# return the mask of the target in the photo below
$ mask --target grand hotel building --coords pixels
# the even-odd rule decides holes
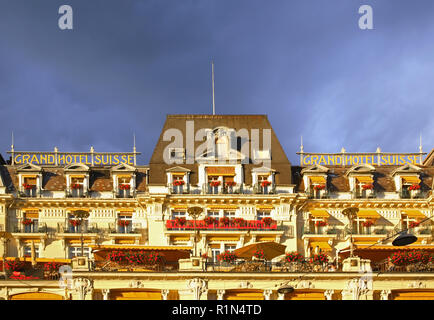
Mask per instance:
[[[25,267],[20,273],[27,281],[20,281],[16,273],[6,272],[0,283],[0,299],[80,299],[93,300],[134,299],[289,300],[293,299],[348,300],[434,299],[434,274],[429,262],[422,268],[393,268],[387,258],[396,251],[422,250],[429,253],[434,252],[432,219],[417,225],[422,220],[433,216],[433,202],[434,151],[426,156],[422,152],[398,156],[393,165],[386,161],[389,156],[379,150],[370,155],[363,154],[365,161],[354,160],[331,163],[300,150],[301,166],[295,166],[290,163],[266,116],[260,115],[168,115],[148,166],[136,165],[136,149],[131,153],[101,154],[93,151],[81,154],[65,154],[56,149],[49,153],[10,151],[10,159],[0,166],[0,248],[3,262],[14,261]],[[258,242],[275,242],[286,246],[285,253],[298,252],[307,258],[321,253],[329,256],[329,264],[310,268],[288,268],[281,260],[286,256],[282,255],[262,265],[261,261],[245,264],[218,263],[216,256]],[[164,265],[152,266],[117,265],[105,259],[111,252],[132,252],[159,253],[164,257]],[[216,153],[203,152],[191,162],[191,151],[187,150],[189,131],[187,123],[193,121],[195,131],[205,129],[214,134]],[[394,233],[409,228],[419,238],[414,244],[397,248],[391,244]],[[71,267],[60,278],[43,272],[44,265],[52,261]],[[203,224],[206,217],[215,218],[243,219],[243,225]],[[170,148],[172,141],[164,135],[169,129],[183,136],[182,147]],[[243,128],[250,136],[236,139],[231,145],[229,137]],[[193,217],[187,212],[190,207],[201,207],[197,216]],[[262,148],[265,144],[263,132],[269,132],[269,148]],[[345,214],[347,208],[357,208],[351,216]],[[292,292],[277,290],[286,286],[293,288]],[[194,151],[204,142],[194,141]],[[164,152],[175,163],[168,164]],[[341,160],[346,158],[346,151],[342,149]],[[224,159],[216,163],[214,155]],[[236,155],[229,160],[224,158],[230,154]],[[268,159],[267,165],[257,159]],[[251,142],[259,137],[259,145]]]

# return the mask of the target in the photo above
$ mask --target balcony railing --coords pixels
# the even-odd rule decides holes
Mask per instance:
[[[356,190],[352,192],[352,198],[355,199],[365,199],[374,198],[377,196],[376,191],[372,189],[373,190]]]
[[[82,187],[80,188],[75,189],[71,188],[66,190],[65,193],[66,197],[78,198],[87,197],[89,194],[87,190],[84,190]]]
[[[31,220],[33,221],[29,224],[23,224],[23,221],[27,219],[20,219],[22,218],[18,219],[18,225],[14,227],[14,232],[17,233],[46,233],[47,231],[47,227],[46,223],[40,223],[36,220]]]
[[[330,192],[327,190],[322,191],[324,192],[319,192],[315,190],[310,190],[308,194],[309,199],[328,199],[330,196]]]
[[[179,185],[175,185],[172,183],[171,183],[167,186],[169,186],[169,190],[171,194],[189,194],[190,192],[190,184]]]
[[[166,220],[166,228],[169,230],[192,230],[196,229],[207,230],[260,230],[278,230],[278,227],[276,221],[268,225],[260,220],[246,220],[241,224],[236,224],[230,222],[226,224],[220,223],[207,224],[205,221],[199,220],[195,222],[188,219],[185,224],[181,225],[174,220]]]
[[[29,189],[25,189],[23,188],[22,190],[18,191],[19,196],[22,197],[38,197],[40,194],[40,190],[37,189],[36,186],[32,186],[34,187]]]
[[[253,193],[258,194],[275,194],[276,192],[276,186],[275,184],[271,184],[267,186],[262,186],[259,182],[253,185]]]
[[[134,197],[136,193],[135,189],[131,190],[132,189],[121,189],[119,188],[115,193],[116,198],[130,198]]]

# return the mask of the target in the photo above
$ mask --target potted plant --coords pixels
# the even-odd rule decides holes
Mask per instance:
[[[290,252],[292,253],[287,253],[285,256],[285,261],[288,262],[303,262],[305,261],[304,256],[297,252]]]
[[[219,219],[220,225],[223,226],[228,226],[230,221],[231,220],[227,217],[223,217]]]
[[[222,183],[219,181],[211,181],[210,184],[211,187],[217,187]]]
[[[175,219],[175,223],[180,226],[184,226],[185,225],[187,221],[186,222],[186,218],[182,217],[176,217]]]
[[[266,217],[261,220],[264,224],[267,227],[271,227],[269,226],[275,222],[271,217]]]
[[[217,256],[217,260],[221,262],[228,263],[228,264],[232,263],[237,259],[237,255],[231,252],[226,251],[218,255]]]
[[[27,226],[27,225],[31,225],[33,222],[33,220],[31,219],[26,219],[28,218],[24,219],[20,222],[24,225]]]
[[[256,249],[258,250],[254,250],[256,251],[254,252],[253,257],[257,259],[264,260],[265,258],[264,251],[260,249]]]
[[[213,217],[205,217],[204,219],[204,223],[208,226],[214,225],[216,223],[216,219]]]

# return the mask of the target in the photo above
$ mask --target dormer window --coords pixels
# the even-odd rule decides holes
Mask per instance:
[[[401,198],[416,198],[419,196],[421,187],[420,184],[421,180],[418,177],[414,176],[404,176],[402,177]]]
[[[421,170],[418,166],[411,164],[407,164],[400,167],[393,171],[391,175],[394,179],[397,193],[398,191],[401,198],[417,198],[421,196],[421,181],[419,177]]]
[[[85,197],[88,195],[89,181],[89,167],[80,163],[75,164],[71,164],[65,167],[64,172],[65,170],[66,182],[66,190],[67,196],[72,197]]]
[[[119,175],[117,176],[118,192],[118,196],[122,198],[126,198],[130,197],[131,193],[132,177],[131,175]]]
[[[17,168],[18,177],[19,179],[19,183],[18,192],[20,196],[29,197],[37,197],[40,193],[42,186],[42,171],[41,167],[31,164],[24,164]]]
[[[354,179],[355,179],[354,188],[354,194],[356,198],[368,198],[374,196],[374,182],[371,176],[355,176]]]
[[[275,180],[274,178],[275,174],[275,170],[266,167],[262,167],[260,168],[256,168],[252,170],[253,190],[254,193],[265,194],[275,193]]]
[[[179,167],[174,167],[167,170],[166,170],[168,189],[169,187],[169,192],[173,194],[181,194],[188,193],[190,190],[189,179],[190,170],[182,167],[177,166]]]
[[[311,198],[320,199],[325,197],[327,193],[326,182],[326,178],[323,176],[310,176],[309,179],[310,183],[309,190],[309,194]]]
[[[237,184],[235,180],[235,167],[231,166],[210,166],[206,168],[206,182],[204,187],[206,190],[205,192],[210,194],[229,193],[233,193]]]
[[[136,188],[136,168],[132,166],[125,164],[121,164],[111,168],[111,172],[113,181],[113,191],[116,197],[123,198],[127,198],[131,197],[135,194]]]

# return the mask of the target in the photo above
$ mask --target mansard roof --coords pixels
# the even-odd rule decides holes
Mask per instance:
[[[172,141],[164,141],[163,137],[165,132],[170,129],[175,129],[182,133],[182,146],[185,148],[187,144],[187,137],[186,122],[191,121],[194,125],[193,140],[197,130],[204,129],[229,128],[238,131],[241,129],[246,129],[251,139],[253,129],[259,129],[259,150],[263,145],[263,129],[269,129],[271,134],[271,160],[270,167],[276,170],[276,175],[275,180],[277,184],[282,184],[286,185],[291,184],[291,165],[266,115],[168,115],[152,155],[149,163],[150,171],[149,180],[150,184],[166,184],[166,170],[174,165],[164,163],[163,154],[165,149]],[[237,146],[238,151],[243,151],[242,147],[245,143],[249,144],[249,162],[243,165],[243,174],[246,184],[252,184],[251,170],[255,168],[262,167],[264,163],[254,164],[251,158],[251,146],[250,139],[239,139]],[[198,162],[192,163],[183,162],[180,166],[191,170],[190,179],[192,184],[198,184]],[[205,142],[205,140],[200,141],[193,141],[194,151]],[[190,155],[186,154],[187,160]]]

